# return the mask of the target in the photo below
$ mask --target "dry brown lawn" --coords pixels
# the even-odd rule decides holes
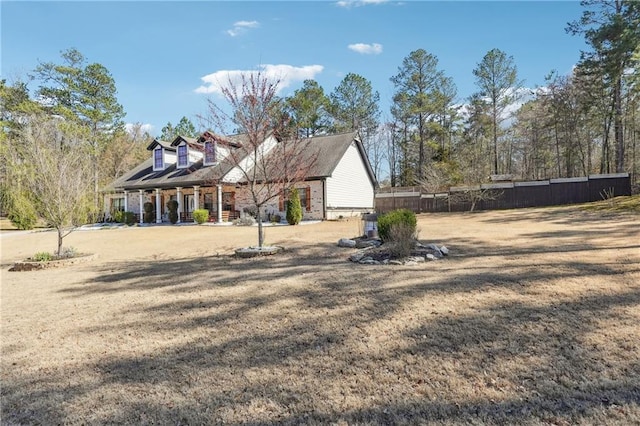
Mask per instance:
[[[286,253],[254,261],[230,258],[233,249],[255,243],[257,229],[237,227],[155,227],[76,232],[69,236],[67,244],[99,256],[93,261],[64,268],[29,272],[7,272],[13,262],[56,247],[54,232],[2,234],[1,359],[2,424],[459,424],[592,425],[640,424],[640,214],[605,213],[566,207],[466,214],[419,215],[420,240],[448,245],[452,255],[444,260],[415,266],[364,266],[345,261],[351,250],[336,247],[337,239],[358,234],[359,222],[349,221],[267,229],[267,243],[286,246]]]

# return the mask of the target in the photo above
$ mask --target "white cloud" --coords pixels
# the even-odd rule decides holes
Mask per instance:
[[[264,65],[260,65],[258,70],[222,70],[203,76],[201,79],[205,84],[195,89],[195,93],[212,94],[221,94],[222,88],[228,86],[230,82],[234,85],[240,85],[242,75],[247,75],[260,73],[266,78],[270,80],[279,80],[278,90],[281,90],[289,86],[294,82],[310,79],[314,79],[316,75],[322,72],[324,67],[321,65],[308,65],[300,67],[296,67],[291,65],[282,64],[274,65],[269,63]]]
[[[151,124],[145,123],[146,124],[140,123],[125,123],[125,129],[130,135],[135,136],[141,136],[147,133],[151,135],[155,127]]]
[[[339,7],[347,8],[364,6],[369,5],[373,5],[386,3],[390,0],[341,0],[336,2],[336,5]]]
[[[378,43],[369,44],[361,43],[349,44],[348,47],[351,50],[361,54],[372,54],[376,55],[382,53],[383,49],[382,45]]]
[[[259,27],[259,21],[242,21],[238,21],[234,23],[231,29],[227,30],[227,34],[231,36],[231,37],[235,37],[244,33],[249,29]]]

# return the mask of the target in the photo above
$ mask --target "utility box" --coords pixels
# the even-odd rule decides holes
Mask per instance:
[[[378,238],[378,227],[377,223],[378,213],[366,213],[362,215],[364,234],[368,238]]]

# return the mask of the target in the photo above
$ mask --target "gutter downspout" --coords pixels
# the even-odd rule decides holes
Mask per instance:
[[[326,182],[326,178],[322,178],[323,198],[323,220],[327,220],[327,193]]]

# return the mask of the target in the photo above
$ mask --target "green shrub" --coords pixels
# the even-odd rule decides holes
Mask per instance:
[[[33,205],[29,199],[22,194],[17,194],[8,201],[8,218],[15,227],[22,230],[29,230],[34,228],[37,223],[38,219],[37,213]]]
[[[42,262],[47,262],[52,260],[53,258],[52,254],[47,252],[39,252],[34,255],[32,259],[35,261]]]
[[[169,200],[167,203],[167,207],[169,211],[168,215],[169,217],[170,222],[173,224],[177,223],[178,219],[178,207],[179,205],[177,200]]]
[[[197,209],[193,211],[193,217],[196,222],[196,223],[201,224],[205,222],[209,219],[209,211],[205,209]]]
[[[143,221],[146,223],[152,223],[154,220],[154,207],[153,203],[149,202],[145,202],[143,205],[144,214],[143,215]]]
[[[136,222],[134,213],[129,211],[124,212],[122,211],[115,211],[113,214],[113,219],[118,223],[123,223],[127,225],[132,225]]]
[[[404,258],[410,255],[412,251],[416,246],[417,234],[415,227],[405,223],[396,223],[391,225],[389,238],[385,244],[389,246],[388,250],[392,258]]]
[[[415,213],[407,209],[400,209],[389,212],[378,217],[378,234],[383,241],[389,241],[391,238],[391,229],[393,225],[404,224],[409,228],[405,232],[415,233],[417,221],[416,218]]]
[[[295,225],[299,224],[302,219],[303,215],[302,209],[299,196],[298,189],[294,188],[290,190],[290,191],[286,206],[286,216],[287,222],[291,225]]]

